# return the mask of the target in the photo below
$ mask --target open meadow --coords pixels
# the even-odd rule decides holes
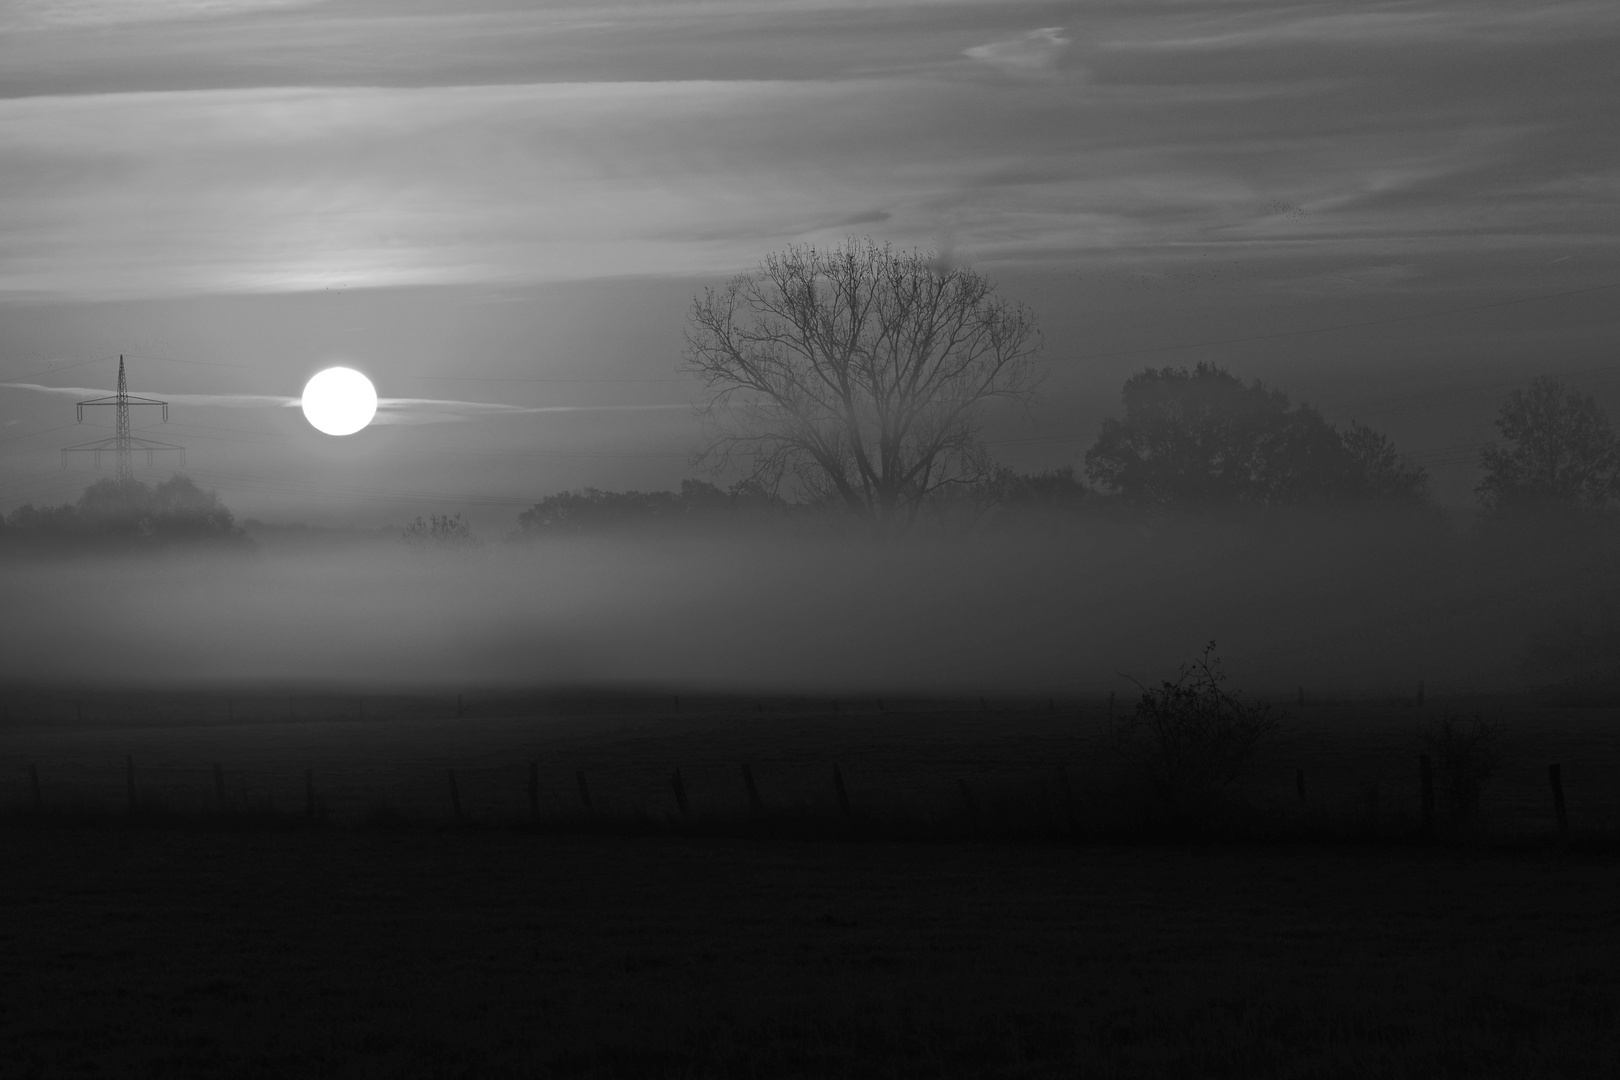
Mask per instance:
[[[1137,703],[1127,700],[722,697],[597,691],[423,695],[325,691],[83,692],[35,687],[10,693],[0,767],[0,806],[58,814],[305,815],[313,792],[321,818],[348,825],[381,816],[425,823],[538,824],[565,828],[637,823],[671,828],[859,818],[869,826],[1039,837],[1126,829],[1139,810],[1120,753],[1120,724]],[[1289,829],[1401,833],[1421,826],[1423,739],[1447,719],[1465,735],[1479,722],[1491,729],[1492,762],[1467,832],[1517,841],[1553,837],[1558,829],[1547,767],[1557,763],[1570,826],[1577,833],[1620,833],[1620,730],[1614,708],[1553,706],[1529,696],[1314,702],[1308,695],[1293,701],[1226,795],[1261,821]],[[1439,761],[1434,825],[1443,833],[1461,808],[1447,805]]]
[[[232,691],[112,694],[11,687],[1,780],[6,985],[0,1046],[15,1075],[308,1076],[1599,1076],[1620,1065],[1620,936],[1614,915],[1620,747],[1611,710],[1552,708],[1527,699],[1294,703],[1231,796],[1249,811],[1187,836],[1144,833],[1112,744],[1108,701],[730,698],[614,693],[437,695]],[[1419,734],[1439,716],[1477,711],[1498,726],[1499,767],[1483,788],[1478,822],[1458,823],[1442,799],[1432,840],[1420,828]],[[1561,763],[1572,837],[1560,844],[1545,766]],[[684,817],[671,780],[679,768],[688,806]]]
[[[1572,563],[1486,549],[1425,518],[1366,522],[1275,518],[1173,530],[1098,520],[1070,532],[896,547],[685,536],[548,543],[421,555],[386,546],[237,557],[11,561],[0,580],[26,617],[0,622],[0,912],[7,930],[0,1053],[19,1076],[889,1076],[1576,1077],[1612,1075],[1619,1060],[1620,719],[1609,694],[1606,607],[1588,613]],[[1199,766],[1262,714],[1275,719],[1227,784],[1201,785]],[[1167,743],[1125,732],[1147,690],[1173,725]],[[1213,636],[1231,681],[1187,682],[1188,662]],[[1551,672],[1565,689],[1526,691],[1526,673]],[[1181,770],[1164,790],[1144,762]]]

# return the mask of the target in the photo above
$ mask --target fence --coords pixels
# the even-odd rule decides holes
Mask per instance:
[[[38,816],[57,814],[154,816],[299,818],[310,821],[441,821],[458,824],[661,824],[675,828],[791,820],[799,822],[935,825],[1006,834],[1074,836],[1125,825],[1141,804],[1122,789],[1077,793],[1066,766],[1059,764],[1015,787],[1002,782],[985,790],[959,774],[952,789],[939,791],[934,814],[921,813],[883,790],[851,790],[840,763],[825,766],[823,799],[781,799],[761,784],[750,761],[737,764],[729,783],[692,791],[680,766],[668,772],[664,800],[644,789],[605,803],[595,796],[587,769],[573,769],[572,784],[546,782],[537,759],[499,770],[446,768],[438,777],[438,798],[426,789],[434,778],[422,775],[408,800],[381,798],[341,774],[336,783],[311,766],[292,776],[224,765],[141,767],[131,754],[122,765],[122,790],[114,794],[108,767],[70,766],[53,775],[48,763],[30,762],[26,769],[27,803],[12,806]],[[1270,808],[1275,824],[1348,824],[1370,834],[1406,834],[1431,838],[1482,823],[1465,809],[1441,814],[1433,757],[1424,753],[1414,761],[1413,784],[1418,813],[1415,819],[1381,800],[1378,786],[1363,786],[1360,807],[1315,805],[1305,769],[1294,770],[1295,806]],[[1547,802],[1559,841],[1570,840],[1571,825],[1561,762],[1546,766]],[[1582,820],[1575,820],[1589,834],[1613,821]]]

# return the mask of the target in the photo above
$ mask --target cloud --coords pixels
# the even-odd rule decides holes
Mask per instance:
[[[1586,3],[1554,3],[1527,14],[1481,0],[1485,33],[1457,2],[1357,16],[1327,4],[1182,5],[1149,0],[1099,13],[1085,24],[1088,82],[1054,76],[1072,70],[1081,29],[1050,26],[1007,36],[1004,7],[964,0],[947,19],[921,4],[914,22],[829,19],[809,0],[772,9],[810,22],[766,22],[700,5],[680,5],[679,35],[662,7],[617,9],[609,27],[585,27],[583,7],[548,4],[514,47],[511,5],[486,4],[465,18],[427,4],[387,18],[388,45],[367,46],[384,6],[328,5],[254,18],[304,36],[270,64],[216,18],[188,47],[190,87],[126,93],[129,85],[184,83],[152,41],[116,64],[39,62],[41,72],[107,71],[113,92],[44,93],[25,78],[0,103],[0,300],[293,292],[388,286],[515,285],[627,277],[728,276],[789,243],[830,240],[856,228],[903,246],[927,246],[948,232],[965,264],[1047,263],[1125,248],[1141,251],[1216,240],[1297,250],[1373,240],[1393,245],[1615,233],[1616,189],[1601,152],[1610,124],[1603,107],[1620,20]],[[1272,198],[1310,210],[1307,218],[1257,221],[1256,210]],[[461,68],[415,63],[430,53],[474,58]],[[138,49],[122,34],[91,36],[111,50]],[[786,26],[822,28],[787,45]],[[979,64],[1015,78],[973,78]],[[665,61],[664,41],[678,42],[679,63]],[[548,38],[541,15],[567,24]],[[50,50],[10,46],[22,60]]]
[[[323,4],[327,0],[21,0],[10,12],[10,21],[21,26],[97,27],[118,24],[212,18],[254,14]]]
[[[1073,41],[1063,35],[1063,27],[1047,27],[1031,31],[1019,37],[982,44],[964,50],[965,56],[1020,75],[1045,72],[1054,67]]]
[[[299,406],[301,399],[279,395],[239,394],[201,394],[183,393],[179,394],[147,393],[131,394],[137,404],[143,399],[152,399],[178,405],[254,408]],[[15,389],[83,399],[115,396],[116,391],[111,389],[67,386],[57,387],[18,382],[0,383],[0,388]]]
[[[691,403],[532,406],[447,399],[380,397],[378,401],[377,424],[419,424],[448,422],[488,416],[566,413],[590,413],[691,411]],[[302,406],[301,398],[284,395],[165,393],[153,392],[133,396],[159,400],[175,405],[234,408],[296,408]],[[65,386],[57,387],[21,382],[4,382],[0,387],[74,398],[80,400],[114,395],[115,391],[98,388]]]
[[[675,404],[530,406],[437,399],[411,398],[379,398],[376,424],[420,424],[458,421],[483,416],[552,414],[557,413],[690,411],[693,405],[686,403]]]

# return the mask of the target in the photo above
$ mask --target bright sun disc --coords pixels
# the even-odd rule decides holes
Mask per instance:
[[[301,404],[305,416],[315,428],[329,435],[342,436],[355,433],[369,424],[377,411],[377,396],[372,383],[360,372],[344,367],[335,367],[321,371],[309,380],[304,389]]]

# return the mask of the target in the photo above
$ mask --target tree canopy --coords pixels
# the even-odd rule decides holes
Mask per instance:
[[[1592,396],[1565,388],[1552,376],[1535,378],[1526,389],[1513,390],[1494,422],[1509,446],[1490,445],[1482,451],[1480,463],[1486,475],[1475,491],[1488,510],[1500,513],[1603,510],[1620,492],[1620,443],[1605,412]]]
[[[1255,381],[1247,384],[1217,366],[1201,363],[1193,369],[1148,369],[1128,379],[1123,389],[1124,418],[1108,418],[1086,457],[1086,475],[1095,483],[1138,504],[1192,508],[1241,505],[1268,506],[1374,500],[1419,501],[1427,478],[1423,469],[1404,462],[1386,436],[1357,423],[1340,432],[1309,405],[1292,406],[1286,394]]]
[[[882,533],[912,523],[925,499],[944,486],[979,482],[994,470],[980,437],[983,405],[996,398],[1024,399],[1034,386],[1029,363],[1039,339],[1030,311],[999,297],[986,279],[968,269],[946,266],[929,254],[899,251],[867,241],[849,241],[828,251],[806,245],[768,256],[758,270],[696,300],[690,313],[685,370],[702,377],[710,397],[703,411],[714,437],[699,458],[716,466],[738,458],[748,461],[749,479],[776,495],[786,482],[800,489],[793,493],[840,505]]]
[[[109,548],[152,547],[178,543],[223,543],[243,546],[250,543],[214,491],[200,489],[189,476],[177,474],[153,486],[137,480],[100,479],[87,487],[76,502],[39,508],[29,504],[12,512],[7,523],[8,540],[41,549],[85,547]]]

